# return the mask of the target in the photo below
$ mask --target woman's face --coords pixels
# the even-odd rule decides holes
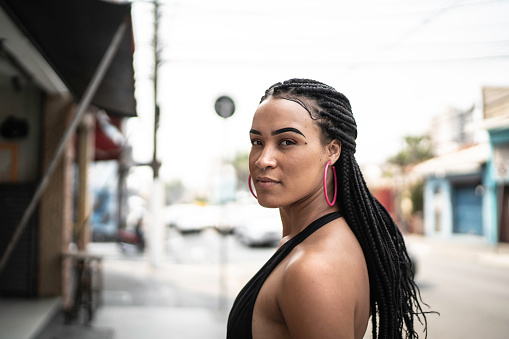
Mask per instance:
[[[289,100],[274,98],[270,98],[262,103],[255,112],[250,133],[252,146],[249,158],[249,166],[260,205],[267,207],[284,207],[317,194],[322,194],[323,171],[328,160],[328,147],[321,142],[321,131],[319,127],[311,118],[308,112],[297,103]]]

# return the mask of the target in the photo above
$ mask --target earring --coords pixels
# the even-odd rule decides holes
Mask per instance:
[[[255,198],[256,199],[257,199],[257,195],[255,194],[251,184],[252,177],[250,173],[248,176],[248,182],[249,188],[252,194]]]
[[[325,196],[325,198],[329,206],[333,206],[335,204],[337,195],[337,179],[335,167],[332,164],[332,168],[334,177],[334,197],[332,202],[330,202],[327,191],[327,171],[330,164],[331,166],[331,161],[328,161],[325,167],[323,180],[323,184]]]

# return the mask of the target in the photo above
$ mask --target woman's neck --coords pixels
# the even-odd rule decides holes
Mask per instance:
[[[283,226],[283,238],[284,242],[296,235],[306,228],[310,223],[327,214],[339,211],[338,205],[330,206],[326,203],[322,193],[322,196],[317,196],[301,201],[295,203],[289,206],[283,207],[280,208],[280,213]]]

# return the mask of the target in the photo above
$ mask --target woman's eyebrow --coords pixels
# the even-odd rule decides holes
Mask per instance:
[[[281,134],[287,132],[293,132],[301,135],[306,138],[304,134],[302,132],[295,128],[289,127],[285,127],[287,128],[282,128],[272,132],[271,135],[273,136],[279,134]],[[263,134],[259,131],[252,129],[250,130],[250,134],[262,135]]]
[[[302,132],[295,128],[289,127],[285,127],[287,128],[282,128],[272,132],[271,135],[275,135],[287,132],[293,132],[301,135],[306,138],[304,134]]]

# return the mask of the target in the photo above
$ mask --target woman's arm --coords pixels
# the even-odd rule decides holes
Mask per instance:
[[[355,260],[328,258],[321,253],[300,255],[292,260],[285,269],[278,296],[278,303],[292,339],[336,338],[344,338],[353,339],[355,331],[355,311],[359,293],[359,288],[355,274]]]

